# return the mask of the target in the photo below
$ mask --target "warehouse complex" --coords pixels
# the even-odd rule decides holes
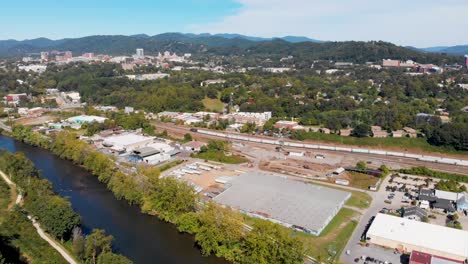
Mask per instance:
[[[256,172],[249,172],[234,178],[224,185],[226,190],[213,199],[218,203],[238,209],[242,212],[252,216],[262,218],[318,236],[339,211],[351,194],[347,192],[301,182],[290,180],[284,177],[280,177]]]
[[[418,251],[424,253],[439,256],[445,258],[461,261],[468,259],[468,232],[466,231],[411,220],[385,214],[377,214],[372,224],[367,233],[367,237],[371,243],[381,246],[398,250],[404,252]]]

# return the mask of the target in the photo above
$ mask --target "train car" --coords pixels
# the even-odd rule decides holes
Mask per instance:
[[[423,157],[420,155],[406,153],[403,155],[408,158],[412,158],[417,159]]]
[[[318,145],[310,144],[304,144],[305,149],[306,148],[313,149],[319,149],[319,146]]]
[[[400,152],[387,152],[388,157],[389,156],[404,157],[405,157],[405,154]]]
[[[348,152],[352,152],[352,149],[350,148],[336,147],[335,150],[338,151]]]
[[[354,153],[369,153],[369,151],[370,150],[366,149],[353,148],[352,151]]]
[[[319,145],[319,149],[328,150],[333,150],[334,152],[335,148],[336,147],[328,146],[327,146]]]
[[[369,154],[383,155],[387,155],[387,152],[386,151],[374,150],[369,150]]]

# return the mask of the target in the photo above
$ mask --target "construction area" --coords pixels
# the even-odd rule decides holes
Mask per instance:
[[[351,196],[349,192],[324,187],[291,180],[283,177],[256,172],[247,172],[237,177],[233,177],[225,183],[225,191],[214,198],[215,202],[237,209],[246,214],[251,216],[265,219],[299,230],[315,235],[319,235],[339,211]]]

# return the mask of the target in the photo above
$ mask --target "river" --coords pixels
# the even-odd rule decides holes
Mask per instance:
[[[33,147],[5,136],[0,135],[0,148],[13,152],[22,152],[33,161],[36,167],[41,170],[41,175],[53,183],[54,191],[64,197],[68,197],[74,210],[81,216],[84,233],[88,233],[94,228],[101,228],[114,237],[114,246],[115,252],[125,255],[135,263],[156,263],[219,264],[226,264],[224,260],[214,257],[203,257],[199,250],[195,247],[193,237],[186,234],[179,234],[174,225],[160,221],[156,217],[142,214],[138,206],[129,206],[126,201],[117,200],[104,184],[98,181],[96,177],[85,170],[69,161],[60,159],[48,151],[40,148]]]

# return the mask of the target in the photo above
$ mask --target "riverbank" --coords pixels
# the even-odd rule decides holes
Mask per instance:
[[[116,252],[125,255],[137,263],[178,263],[197,264],[201,263],[208,264],[225,264],[224,260],[213,256],[207,257],[202,256],[199,249],[194,246],[194,236],[178,232],[175,226],[161,221],[156,217],[141,213],[140,206],[131,205],[126,201],[116,199],[113,193],[108,190],[107,184],[100,182],[98,178],[103,179],[102,175],[97,177],[88,172],[83,166],[76,166],[72,162],[52,153],[47,149],[35,147],[15,140],[9,137],[1,136],[0,147],[13,152],[24,152],[42,172],[42,176],[53,183],[54,191],[62,196],[68,196],[74,210],[82,216],[82,228],[84,233],[88,233],[95,228],[105,228],[106,232],[114,237],[114,248]],[[67,146],[74,147],[72,143]],[[115,183],[115,179],[109,182]],[[82,149],[76,152],[81,153]],[[85,153],[88,157],[90,153]],[[92,155],[93,159],[97,156]]]
[[[209,203],[205,206],[199,207],[201,197],[190,192],[186,192],[186,184],[171,177],[159,178],[159,171],[151,168],[137,167],[136,171],[130,175],[124,174],[121,170],[129,172],[129,168],[122,168],[103,154],[98,152],[71,133],[61,132],[55,135],[51,141],[25,127],[13,127],[12,135],[28,144],[48,149],[62,159],[67,159],[88,170],[110,189],[118,199],[122,199],[142,207],[144,211],[175,224],[179,231],[193,235],[196,243],[201,249],[203,256],[214,255],[234,262],[245,263],[253,259],[269,263],[281,263],[286,262],[302,264],[304,257],[304,246],[297,237],[292,236],[292,232],[284,230],[278,225],[267,221],[262,221],[253,226],[252,231],[245,233],[241,214],[230,209],[225,209],[213,203]],[[276,243],[280,245],[282,254],[274,250],[277,246],[268,247],[265,251],[258,251],[257,246],[249,242],[256,240],[266,244]],[[241,219],[239,222],[231,219]]]
[[[0,170],[0,242],[0,252],[7,263],[24,263],[28,262],[37,263],[64,263],[78,264],[71,255],[60,247],[57,242],[46,237],[43,231],[38,224],[31,221],[20,211],[18,207],[11,207],[10,204],[19,205],[21,201],[21,194],[16,193],[16,185]]]

